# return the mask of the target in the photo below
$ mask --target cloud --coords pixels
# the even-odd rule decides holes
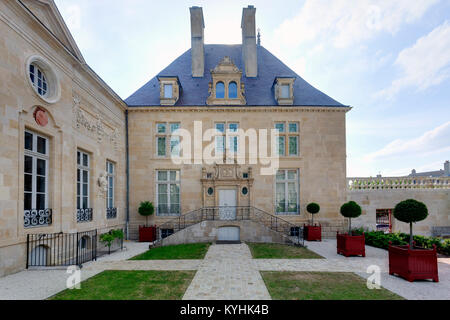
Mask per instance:
[[[450,121],[449,121],[431,130],[426,132],[419,137],[407,140],[403,139],[398,139],[393,141],[378,151],[368,154],[363,158],[367,161],[381,160],[390,159],[398,157],[418,157],[440,152],[450,152]]]
[[[438,85],[450,77],[450,22],[446,20],[443,24],[437,27],[428,34],[418,39],[414,45],[401,51],[398,56],[394,64],[402,70],[402,75],[393,81],[391,86],[377,93],[375,97],[384,97],[391,100],[400,90],[409,87],[414,87],[420,90],[424,90],[432,86]]]
[[[352,1],[346,0],[306,0],[305,4],[294,18],[285,20],[275,32],[277,36],[283,43],[295,46],[314,40],[329,40],[335,47],[342,48],[374,37],[377,33],[384,32],[395,34],[404,23],[412,23],[421,18],[428,9],[440,0],[433,0],[414,1],[406,0],[356,0]]]

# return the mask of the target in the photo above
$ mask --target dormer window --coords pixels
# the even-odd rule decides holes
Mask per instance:
[[[242,73],[234,64],[229,57],[224,57],[224,59],[211,71],[212,81],[209,85],[210,96],[207,100],[207,105],[245,105],[246,101],[244,95],[244,85],[241,83]]]
[[[163,105],[175,105],[179,98],[180,90],[181,92],[181,87],[179,83],[178,77],[158,77],[158,79],[160,83],[160,104]]]
[[[293,105],[294,101],[293,86],[294,86],[295,78],[276,78],[274,82],[275,99],[277,100],[279,106],[280,105]]]

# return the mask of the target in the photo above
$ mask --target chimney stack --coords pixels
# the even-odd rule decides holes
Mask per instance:
[[[256,22],[255,20],[256,8],[250,4],[247,8],[243,8],[242,20],[241,24],[242,32],[242,50],[243,60],[245,67],[245,73],[246,77],[257,77],[258,75],[257,55],[256,32]]]
[[[204,75],[205,60],[204,53],[204,28],[205,28],[202,8],[194,6],[190,8],[191,30],[191,44],[192,66],[192,77],[203,77]]]

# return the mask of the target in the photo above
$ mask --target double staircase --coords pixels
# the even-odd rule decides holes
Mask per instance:
[[[194,225],[198,224],[204,221],[252,221],[260,224],[265,227],[282,235],[288,243],[299,246],[304,246],[303,227],[291,223],[277,216],[275,216],[257,208],[249,206],[245,207],[218,207],[204,207],[190,212],[173,219],[158,226],[156,231],[157,239],[154,243],[154,247],[162,245],[163,239]],[[170,234],[166,231],[170,229]]]

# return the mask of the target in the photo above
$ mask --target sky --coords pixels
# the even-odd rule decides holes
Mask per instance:
[[[190,47],[190,27],[189,6],[202,6],[205,22],[205,44],[238,44],[242,42],[240,25],[243,7],[253,4],[256,8],[256,23],[261,33],[261,44],[312,85],[338,101],[353,108],[347,115],[347,177],[354,177],[407,175],[415,168],[418,172],[442,169],[445,161],[450,159],[450,0],[311,0],[267,1],[211,0],[205,1],[99,0],[54,0],[57,5],[86,61],[118,95],[125,99],[156,75]]]

